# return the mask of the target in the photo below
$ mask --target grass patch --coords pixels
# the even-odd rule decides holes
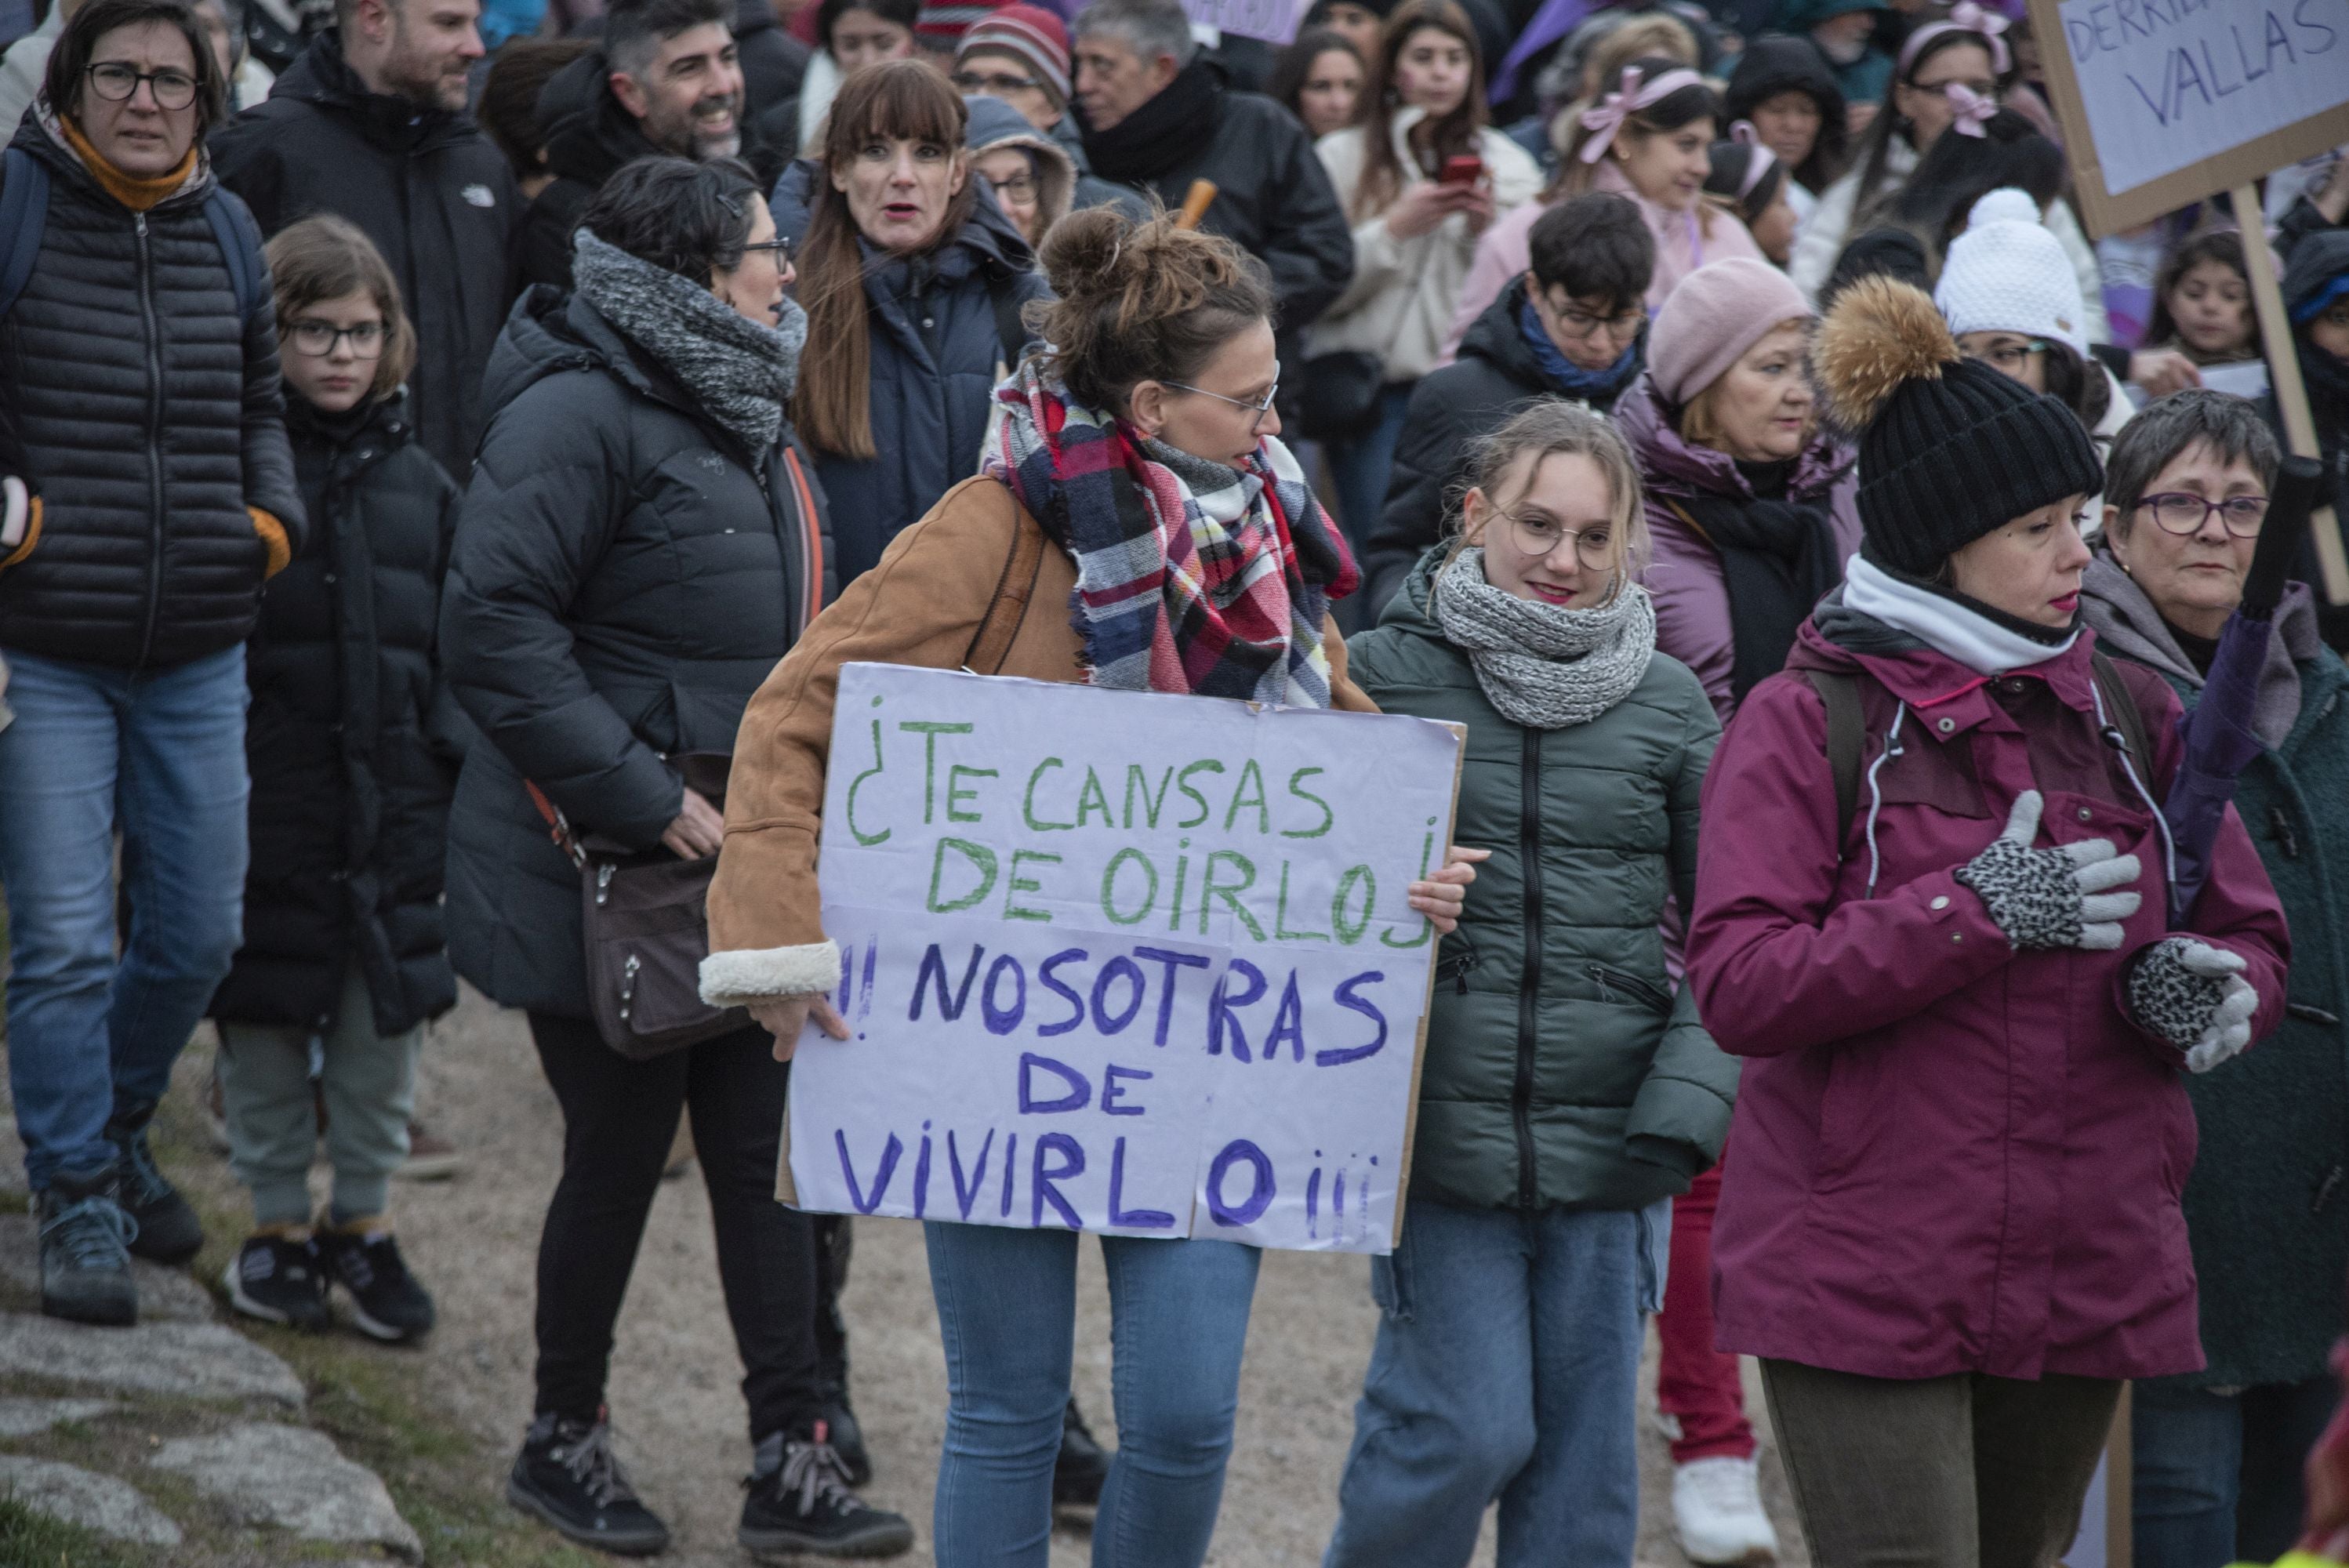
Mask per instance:
[[[136,1555],[93,1532],[53,1519],[0,1493],[0,1562],[15,1568],[141,1568],[152,1560],[142,1553]]]

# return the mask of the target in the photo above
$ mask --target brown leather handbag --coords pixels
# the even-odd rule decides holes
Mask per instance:
[[[550,827],[550,835],[581,873],[585,959],[592,1015],[604,1043],[628,1059],[646,1060],[750,1025],[746,1008],[717,1008],[700,1000],[698,972],[709,951],[706,898],[718,862],[716,855],[684,861],[664,848],[637,852],[593,833],[582,837],[534,783],[527,783],[529,795]],[[722,811],[730,758],[722,754],[687,753],[669,758],[688,784]]]

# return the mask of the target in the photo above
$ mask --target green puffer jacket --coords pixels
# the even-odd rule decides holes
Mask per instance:
[[[1632,694],[1590,724],[1544,732],[1506,719],[1485,698],[1468,657],[1447,642],[1429,614],[1429,589],[1443,547],[1424,555],[1372,631],[1348,643],[1350,673],[1383,711],[1464,724],[1468,731],[1454,842],[1492,851],[1466,903],[1462,925],[1440,948],[1410,1181],[1413,1195],[1466,1207],[1636,1209],[1681,1191],[1717,1157],[1727,1130],[1739,1069],[1700,1026],[1691,995],[1673,995],[1659,928],[1669,894],[1689,903],[1696,861],[1698,798],[1720,727],[1702,688],[1686,666],[1659,652]]]

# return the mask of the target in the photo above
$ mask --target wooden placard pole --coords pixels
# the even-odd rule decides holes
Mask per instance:
[[[2282,417],[2290,450],[2296,455],[2315,458],[2321,454],[2292,336],[2267,239],[2261,206],[2255,187],[2246,182],[2231,189],[2230,199],[2242,240],[2245,260],[2273,391]],[[2311,534],[2316,547],[2325,598],[2334,604],[2349,603],[2349,560],[2333,509],[2328,505],[2311,514]]]

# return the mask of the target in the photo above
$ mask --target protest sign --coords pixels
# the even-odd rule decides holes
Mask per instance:
[[[1293,41],[1304,6],[1299,0],[1184,0],[1185,8],[1194,24],[1214,28],[1225,33],[1283,46]]]
[[[1299,709],[857,663],[841,674],[819,869],[827,933],[843,950],[836,1004],[853,1032],[845,1043],[810,1028],[794,1059],[781,1197],[810,1210],[1149,1236],[1212,1236],[1280,1248],[1384,1253],[1393,1246],[1436,943],[1431,926],[1405,903],[1408,883],[1441,865],[1450,837],[1462,742],[1452,727],[1414,718]]]
[[[2349,0],[2029,0],[2030,13],[2054,103],[2063,124],[2077,200],[2090,232],[2100,235],[2128,228],[2349,140]]]

